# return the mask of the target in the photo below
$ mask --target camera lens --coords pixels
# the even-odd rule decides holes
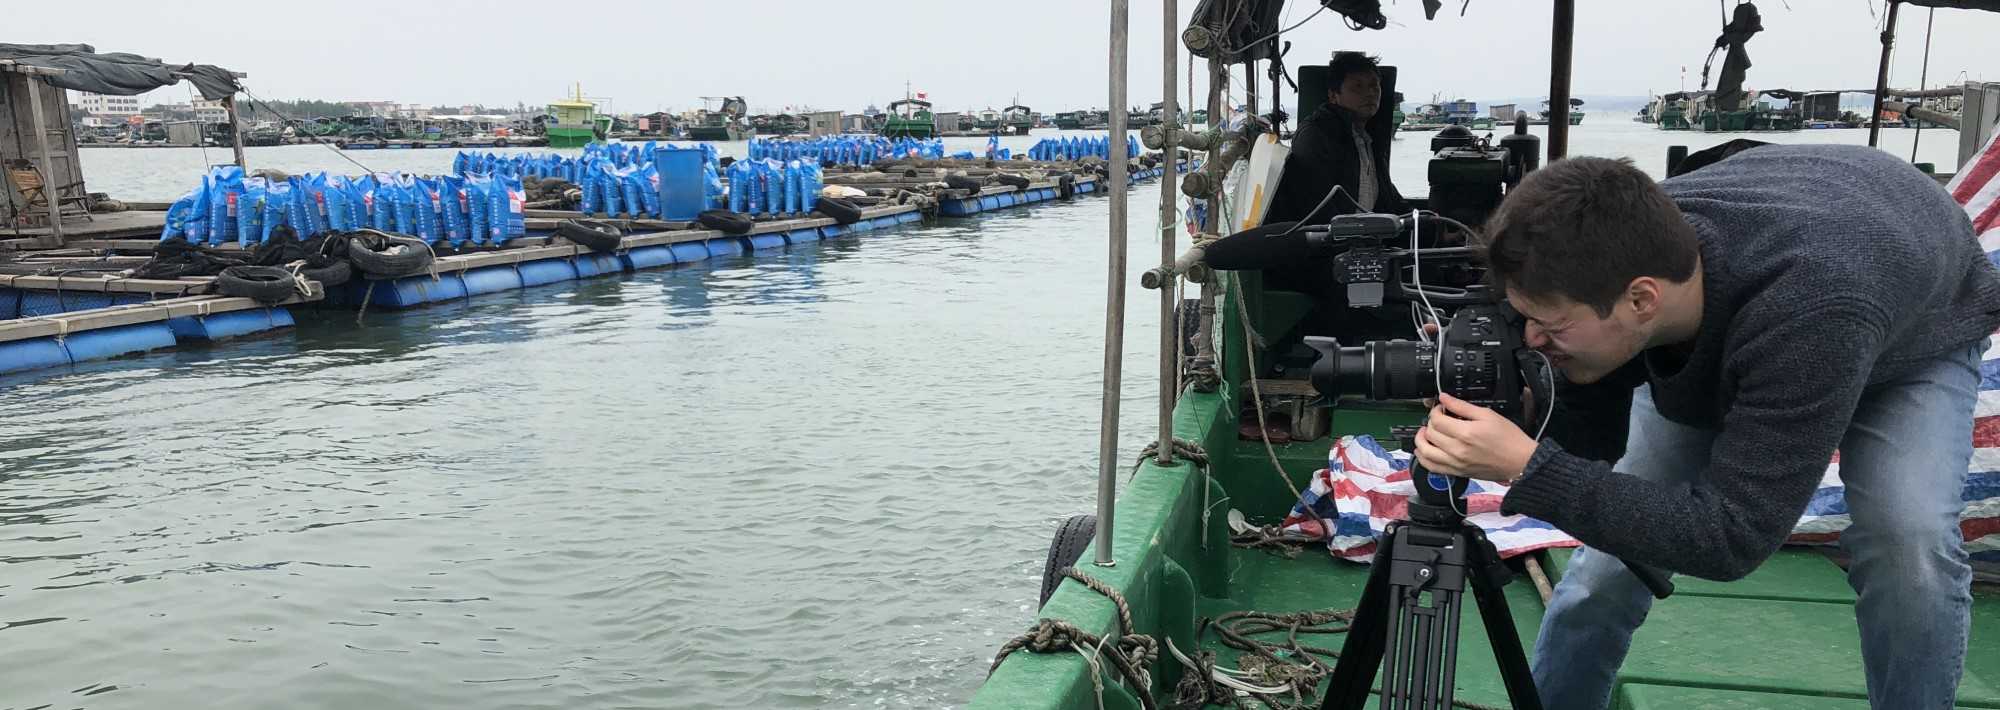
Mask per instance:
[[[1312,381],[1317,390],[1331,397],[1346,393],[1362,394],[1370,399],[1417,399],[1435,394],[1435,347],[1415,341],[1370,341],[1359,347],[1342,347],[1315,363],[1312,370]]]

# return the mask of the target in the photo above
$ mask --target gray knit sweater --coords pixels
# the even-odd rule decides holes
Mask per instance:
[[[1813,493],[1867,386],[1902,375],[1923,360],[1967,347],[2000,327],[2000,275],[1978,246],[1965,213],[1935,181],[1887,153],[1857,146],[1760,146],[1662,184],[1700,236],[1704,282],[1703,312],[1698,334],[1685,360],[1651,349],[1597,384],[1560,387],[1555,420],[1501,509],[1546,520],[1590,546],[1638,562],[1710,579],[1736,579],[1750,572],[1781,545]],[[1719,432],[1707,466],[1692,487],[1663,485],[1616,472],[1608,462],[1622,456],[1632,390],[1649,381],[1660,413],[1671,421]]]

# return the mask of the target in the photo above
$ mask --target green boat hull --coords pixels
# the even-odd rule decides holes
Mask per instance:
[[[580,128],[553,126],[547,129],[546,136],[549,148],[580,148],[596,139],[593,133],[589,128]]]
[[[1212,462],[1206,473],[1183,461],[1163,467],[1147,457],[1128,478],[1121,473],[1112,536],[1114,567],[1093,566],[1094,549],[1083,550],[1077,568],[1118,590],[1129,603],[1136,632],[1153,636],[1163,647],[1151,668],[1152,694],[1166,708],[1184,669],[1164,647],[1169,643],[1188,654],[1213,650],[1221,667],[1240,667],[1243,653],[1221,644],[1212,631],[1197,637],[1198,622],[1235,611],[1287,612],[1353,608],[1371,568],[1331,559],[1322,545],[1308,545],[1296,559],[1230,545],[1225,513],[1240,509],[1252,524],[1276,524],[1295,501],[1258,442],[1238,440],[1238,403],[1250,398],[1239,298],[1257,333],[1284,333],[1307,313],[1310,305],[1301,294],[1263,290],[1255,272],[1218,273],[1209,286],[1222,288],[1215,323],[1222,382],[1216,393],[1184,392],[1173,411],[1173,436],[1202,445]],[[1620,673],[1611,703],[1614,710],[1665,708],[1867,708],[1866,689],[1853,608],[1854,596],[1840,569],[1817,551],[1788,547],[1742,581],[1721,583],[1682,577],[1676,595],[1655,605]],[[1105,663],[1102,694],[1094,688],[1090,666],[1077,652],[1045,654],[1019,651],[1006,658],[968,704],[982,710],[1060,708],[1140,708],[1139,700]],[[2000,708],[2000,598],[1985,589],[1975,591],[1972,638],[1960,693],[1960,706]],[[1461,616],[1457,699],[1506,707],[1505,692],[1476,609],[1467,608]],[[1063,581],[1039,616],[1067,620],[1088,633],[1112,638],[1119,632],[1114,606],[1105,597],[1073,581]],[[1417,423],[1420,407],[1390,404],[1367,407],[1344,405],[1331,411],[1330,432],[1385,437],[1392,426]],[[1304,487],[1311,473],[1325,466],[1331,438],[1273,447],[1292,486]],[[1503,592],[1521,638],[1532,645],[1544,608],[1535,588],[1519,575]],[[1561,551],[1543,558],[1552,579],[1558,582],[1569,555]],[[1338,649],[1342,636],[1314,635],[1311,645]],[[1283,632],[1257,638],[1283,644]]]
[[[928,139],[936,136],[936,128],[933,121],[896,118],[891,118],[886,122],[881,130],[880,135],[890,138],[905,138]]]

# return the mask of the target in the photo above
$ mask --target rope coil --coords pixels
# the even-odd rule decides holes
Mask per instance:
[[[996,671],[1008,656],[1021,649],[1036,653],[1078,652],[1093,667],[1091,678],[1099,693],[1098,705],[1102,707],[1102,689],[1097,658],[1108,659],[1128,689],[1134,693],[1145,710],[1157,710],[1151,693],[1152,681],[1148,668],[1159,656],[1159,644],[1151,635],[1132,633],[1133,623],[1129,604],[1116,589],[1072,567],[1061,569],[1063,575],[1110,599],[1118,612],[1119,634],[1114,642],[1110,637],[1100,637],[1083,630],[1066,620],[1041,618],[1032,629],[1010,640],[1000,648],[989,668],[989,675]]]

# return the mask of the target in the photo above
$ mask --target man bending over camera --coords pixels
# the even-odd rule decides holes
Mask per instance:
[[[1525,339],[1565,375],[1547,435],[1539,443],[1496,413],[1446,396],[1416,440],[1418,458],[1433,470],[1512,484],[1501,510],[1543,519],[1584,542],[1550,601],[1534,651],[1534,675],[1545,707],[1601,708],[1652,598],[1615,557],[1700,577],[1730,581],[1748,574],[1778,549],[1805,508],[1837,448],[1852,525],[1844,533],[1871,704],[1876,708],[1951,707],[1967,650],[1971,576],[1958,525],[1982,352],[2000,320],[2000,275],[1982,252],[1964,212],[1934,180],[1885,153],[1857,146],[1761,146],[1658,184],[1626,161],[1580,158],[1556,162],[1528,176],[1488,224],[1484,240],[1492,277],[1525,319]]]

